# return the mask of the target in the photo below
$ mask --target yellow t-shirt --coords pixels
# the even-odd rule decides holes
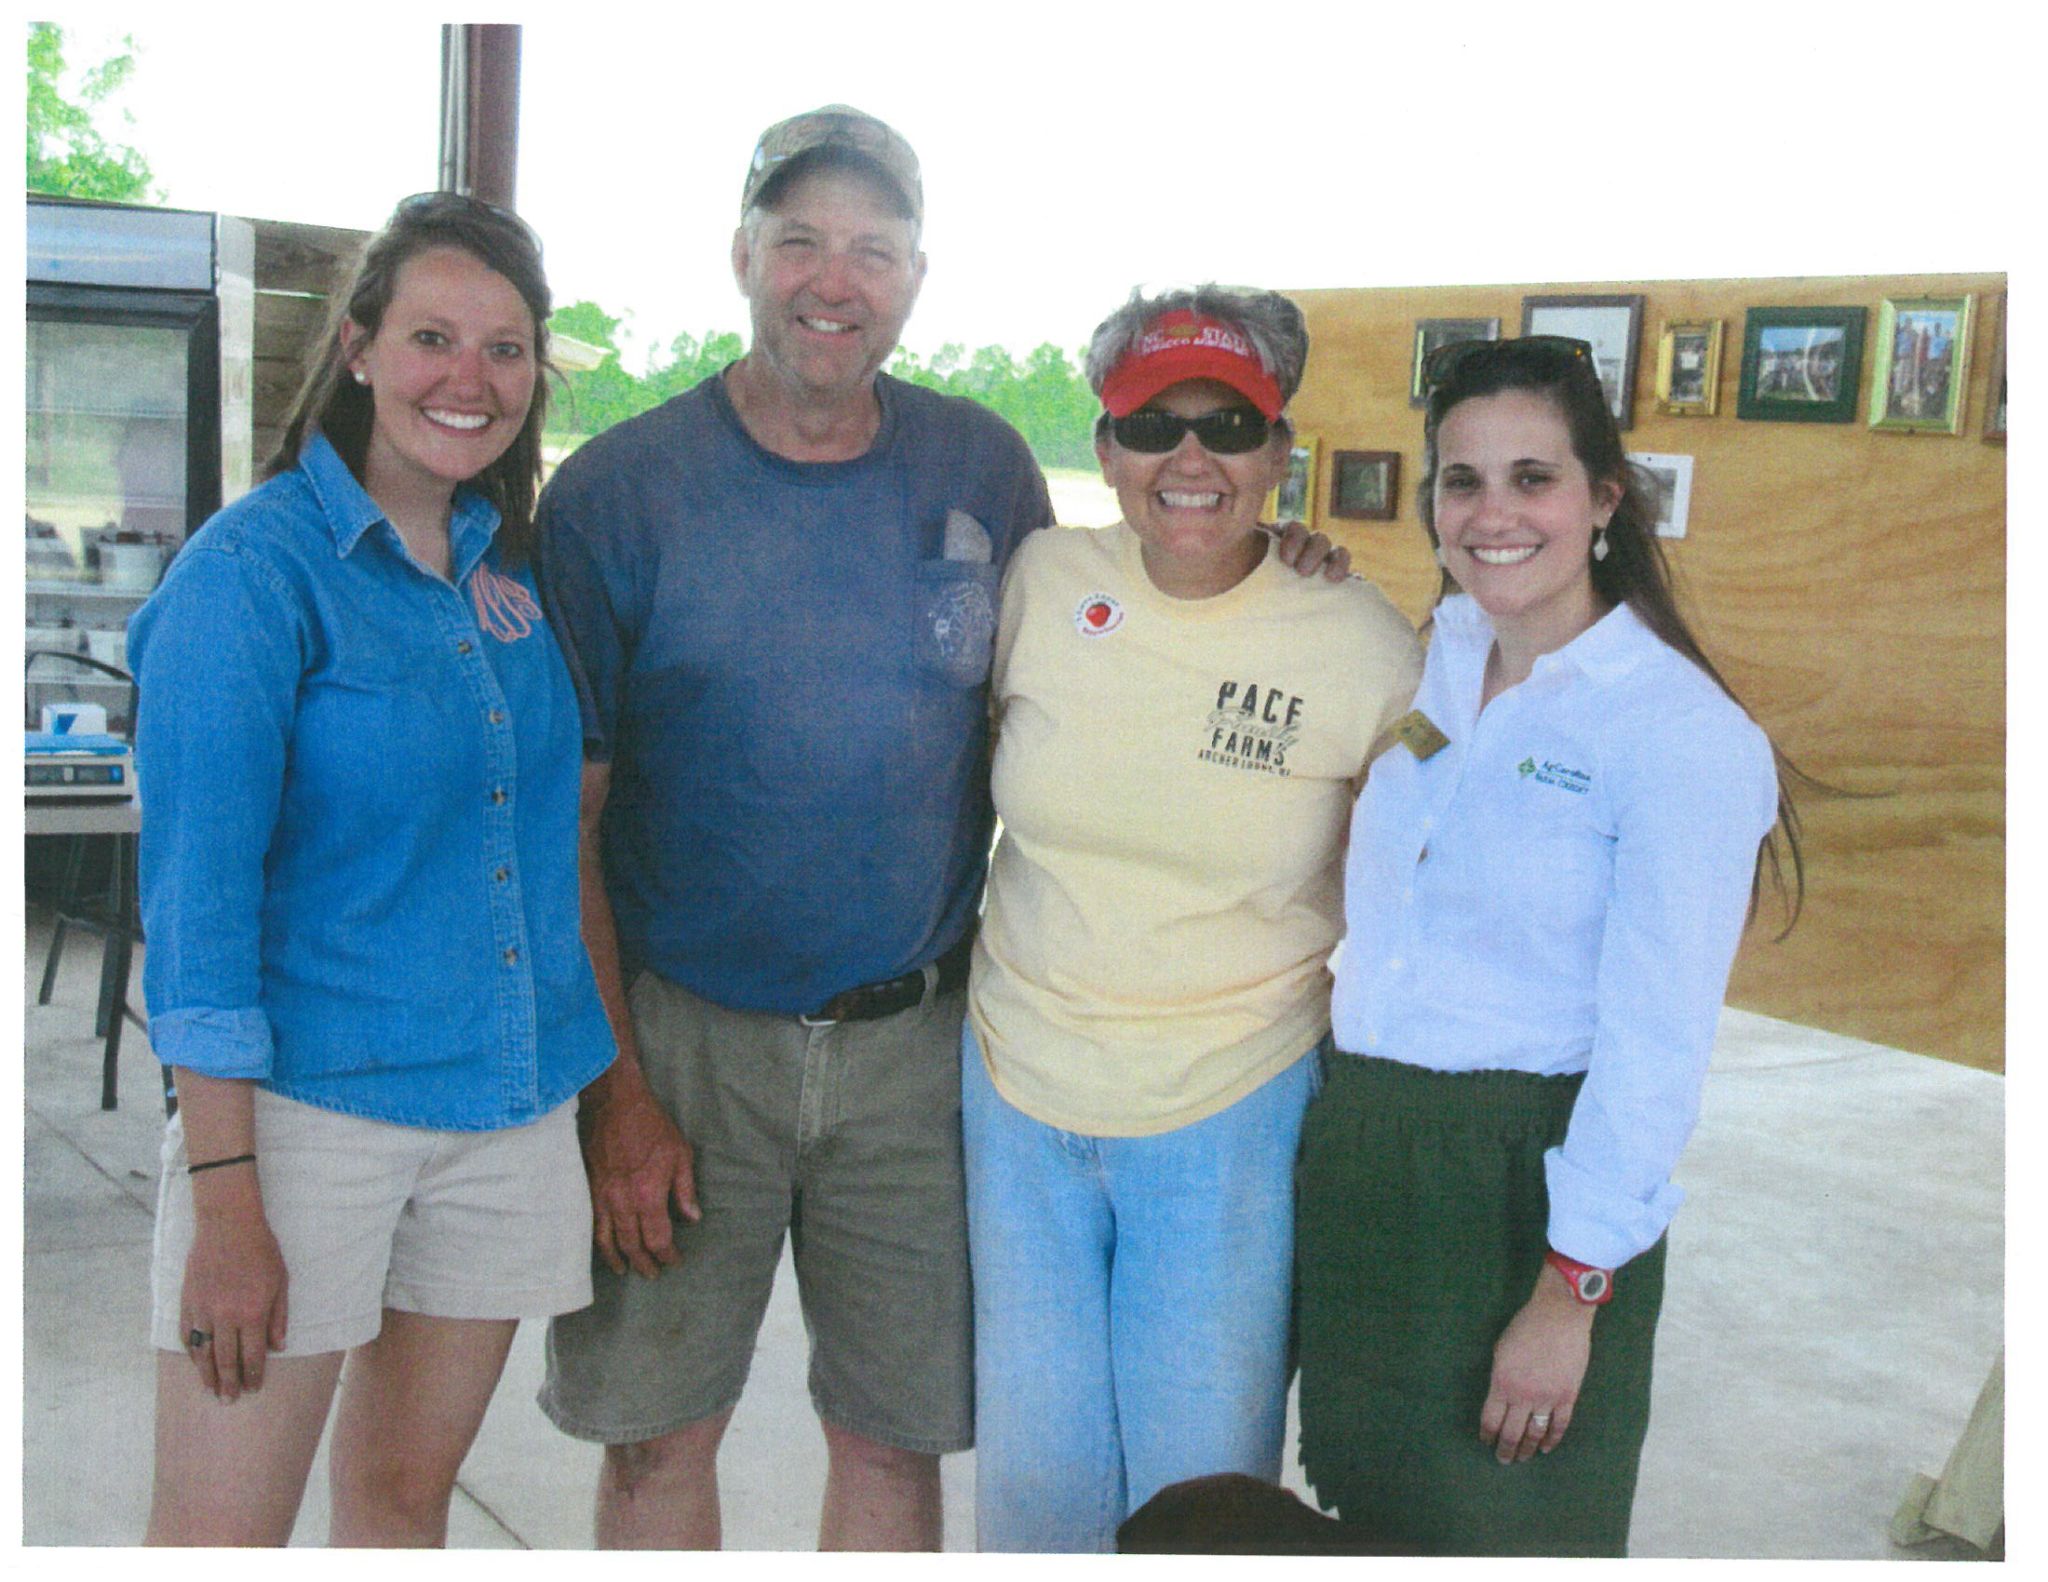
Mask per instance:
[[[1411,625],[1372,584],[1302,578],[1271,555],[1240,585],[1211,599],[1179,600],[1158,592],[1143,570],[1138,538],[1123,524],[1103,530],[1051,529],[1030,535],[1018,549],[1004,585],[991,688],[996,737],[992,793],[1002,826],[973,964],[969,1009],[994,1085],[1012,1104],[1045,1123],[1089,1135],[1147,1135],[1185,1126],[1227,1107],[1300,1057],[1328,1029],[1328,957],[1341,931],[1341,854],[1355,785],[1377,737],[1407,708],[1420,676],[1421,650]]]

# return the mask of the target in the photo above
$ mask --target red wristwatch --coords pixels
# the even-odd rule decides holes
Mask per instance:
[[[1550,1248],[1546,1253],[1546,1263],[1561,1274],[1580,1303],[1588,1305],[1604,1305],[1613,1295],[1613,1271],[1577,1262]]]

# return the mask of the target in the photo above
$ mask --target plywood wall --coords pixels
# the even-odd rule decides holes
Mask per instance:
[[[300,223],[250,219],[255,231],[253,407],[253,456],[257,477],[276,450],[304,374],[307,354],[319,342],[329,310],[329,293],[343,287],[369,233]]]
[[[1737,964],[1730,1001],[1745,1008],[1996,1071],[2004,1069],[2004,846],[2005,448],[1981,437],[2004,275],[1978,274],[1296,291],[1313,335],[1308,378],[1292,406],[1299,430],[1320,440],[1317,519],[1414,619],[1432,603],[1437,575],[1412,498],[1420,466],[1421,413],[1407,404],[1414,321],[1426,317],[1500,317],[1504,335],[1518,333],[1523,294],[1642,292],[1647,296],[1630,449],[1695,457],[1689,536],[1666,543],[1685,604],[1709,653],[1783,748],[1818,778],[1865,796],[1802,798],[1808,883],[1805,916],[1787,941],[1772,943],[1773,927],[1754,928]],[[1735,417],[1744,312],[1749,306],[1862,305],[1870,310],[1855,421],[1847,424],[1756,422]],[[1955,437],[1872,431],[1865,422],[1881,300],[1976,293],[1964,431]],[[1710,417],[1663,417],[1651,399],[1659,323],[1711,318],[1725,324],[1718,413]],[[1400,451],[1402,507],[1394,523],[1338,522],[1327,517],[1330,453],[1338,448]]]

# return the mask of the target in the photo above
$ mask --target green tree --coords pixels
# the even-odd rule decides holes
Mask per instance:
[[[135,66],[133,39],[123,37],[124,52],[84,71],[72,99],[65,96],[64,33],[55,23],[30,22],[27,34],[26,148],[28,191],[115,201],[160,201],[146,159],[130,146],[109,143],[95,125],[95,111],[128,80]]]
[[[702,340],[681,333],[670,342],[666,357],[649,370],[648,384],[655,403],[685,392],[704,380],[717,374],[743,354],[745,348],[741,337],[735,332],[707,331]]]
[[[549,317],[549,328],[552,333],[567,335],[589,344],[617,351],[615,333],[623,320],[610,314],[596,303],[584,300],[558,308]]]
[[[549,317],[550,330],[612,352],[596,369],[568,371],[563,377],[563,399],[550,405],[549,433],[594,435],[647,407],[641,382],[622,367],[615,334],[622,320],[590,301],[579,301],[560,308]]]

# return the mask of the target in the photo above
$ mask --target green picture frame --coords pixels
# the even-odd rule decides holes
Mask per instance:
[[[1855,419],[1867,312],[1863,307],[1816,306],[1787,307],[1750,307],[1746,312],[1737,406],[1739,420],[1846,423]]]
[[[1869,405],[1869,427],[1877,430],[1957,435],[1961,430],[1967,391],[1970,346],[1974,327],[1974,295],[1884,299],[1879,310],[1876,353]]]

